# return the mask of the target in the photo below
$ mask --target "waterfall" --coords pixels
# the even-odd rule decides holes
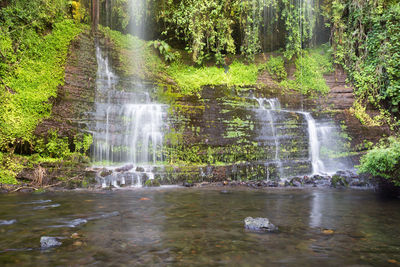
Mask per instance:
[[[149,179],[154,179],[154,169],[162,163],[163,133],[165,126],[166,106],[153,101],[150,96],[153,86],[145,83],[136,77],[121,78],[113,71],[108,52],[96,42],[96,55],[98,67],[96,83],[95,109],[93,113],[93,121],[89,128],[93,134],[92,157],[96,167],[107,167],[107,171],[99,179],[103,187],[111,185],[115,187],[127,185],[139,187]],[[130,21],[129,26],[129,32],[138,38],[145,39],[146,7],[146,0],[129,0]],[[134,68],[143,68],[142,56],[144,52],[140,49],[135,51]]]
[[[310,158],[312,165],[312,174],[320,174],[324,169],[324,163],[321,161],[320,156],[320,143],[318,139],[318,135],[316,123],[314,119],[309,112],[301,112],[304,116],[307,122],[308,128],[307,126],[309,139],[310,154]]]
[[[259,104],[260,108],[266,112],[269,123],[271,130],[273,139],[275,144],[275,154],[274,159],[278,167],[280,177],[283,177],[283,168],[279,153],[280,149],[280,145],[279,138],[277,134],[277,130],[275,126],[275,122],[274,117],[271,111],[276,112],[279,108],[280,110],[280,104],[278,99],[274,98],[275,99],[255,98]],[[265,108],[265,101],[268,105],[268,108]]]
[[[276,112],[289,114],[293,113],[302,115],[305,121],[306,121],[307,129],[308,155],[308,159],[311,164],[312,169],[311,174],[319,174],[326,173],[325,165],[320,156],[321,143],[320,138],[318,133],[321,132],[322,137],[327,137],[327,126],[322,126],[318,127],[315,120],[309,112],[300,111],[296,111],[281,109],[281,106],[279,100],[275,98],[271,99],[263,98],[254,98],[258,102],[260,109],[265,115],[269,123],[270,130],[275,146],[275,151],[274,160],[277,165],[279,171],[279,175],[281,178],[285,178],[284,176],[283,163],[280,155],[281,151],[280,146],[280,138],[277,132],[276,121],[277,121]],[[329,137],[334,138],[333,135]]]
[[[116,187],[129,183],[133,186],[141,186],[145,179],[151,179],[155,176],[152,172],[153,167],[162,161],[163,133],[166,106],[152,102],[149,96],[149,87],[140,82],[129,83],[123,88],[119,88],[121,80],[113,71],[107,53],[97,45],[96,54],[98,66],[95,103],[95,110],[93,114],[93,124],[90,129],[93,133],[94,141],[92,147],[92,157],[96,165],[105,166],[112,170],[127,166],[124,174],[113,173],[102,182],[104,187],[110,184]]]

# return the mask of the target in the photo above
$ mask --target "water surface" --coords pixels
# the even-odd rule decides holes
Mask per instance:
[[[353,265],[380,266],[395,261],[400,262],[400,200],[383,200],[372,191],[316,189],[281,189],[255,190],[224,188],[192,189],[172,188],[166,189],[143,189],[98,193],[78,192],[0,195],[0,222],[6,222],[0,225],[0,265],[5,266],[74,266],[78,265],[99,266],[168,265],[181,266],[219,265],[240,266],[322,266],[349,266]],[[267,217],[281,229],[278,233],[270,234],[249,233],[244,230],[243,221],[246,216]],[[58,237],[63,244],[59,247],[44,250],[40,248],[40,236]],[[74,232],[80,234],[78,239],[70,238]]]

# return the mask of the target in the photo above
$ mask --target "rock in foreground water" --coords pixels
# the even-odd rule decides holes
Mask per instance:
[[[278,230],[278,226],[277,228],[274,224],[270,223],[269,219],[265,218],[258,217],[258,218],[247,217],[244,221],[245,223],[245,229],[252,231],[263,232],[273,232]]]
[[[60,246],[62,243],[58,241],[56,237],[54,237],[42,236],[40,240],[41,248],[44,249],[50,248],[53,247]]]

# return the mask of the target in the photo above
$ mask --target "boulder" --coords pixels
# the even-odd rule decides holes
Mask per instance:
[[[277,227],[271,223],[270,223],[269,219],[265,218],[258,217],[258,218],[247,217],[244,221],[245,225],[245,229],[252,231],[261,232],[273,232],[278,230],[278,227]]]

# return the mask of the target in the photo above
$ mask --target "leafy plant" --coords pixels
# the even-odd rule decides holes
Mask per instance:
[[[376,146],[365,155],[361,159],[359,169],[359,173],[368,173],[376,177],[381,177],[393,182],[395,185],[400,186],[400,139],[395,137],[390,137],[387,141],[383,140]]]
[[[278,81],[285,80],[287,77],[287,73],[285,67],[285,63],[282,57],[281,56],[273,57],[275,56],[270,56],[265,66],[268,71],[275,79],[280,80]]]
[[[177,60],[180,59],[180,55],[179,52],[173,52],[171,48],[165,41],[155,40],[156,41],[151,41],[147,44],[150,46],[155,48],[164,59],[164,60],[168,62],[172,62]]]

